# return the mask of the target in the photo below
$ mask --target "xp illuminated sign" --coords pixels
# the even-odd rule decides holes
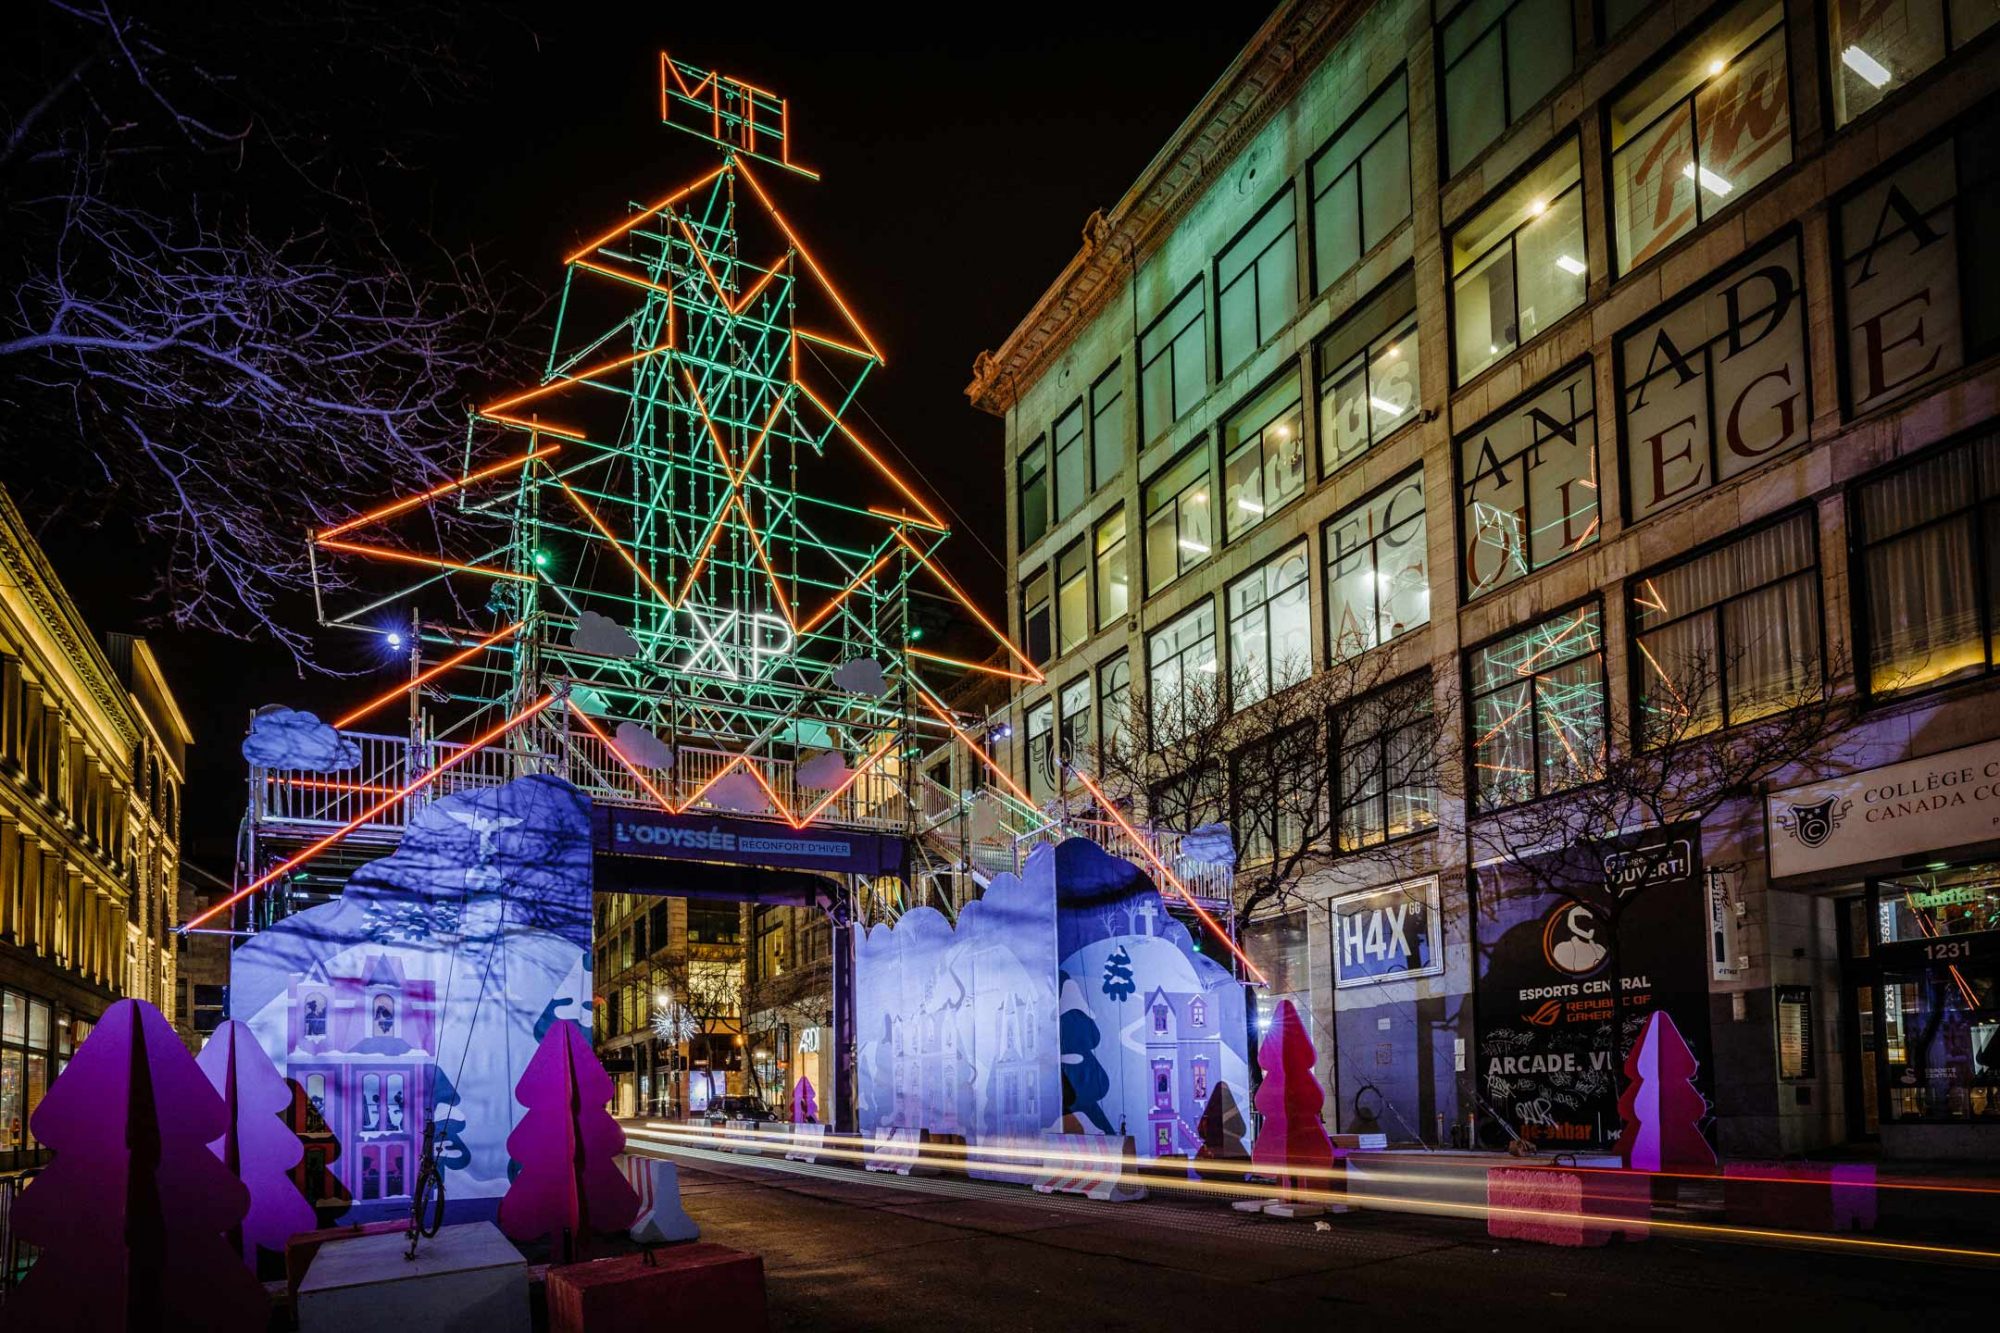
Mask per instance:
[[[689,604],[680,608],[689,625],[692,646],[681,666],[684,671],[732,680],[754,681],[762,678],[772,663],[791,654],[796,638],[790,626],[780,617],[763,612],[747,613],[732,609],[700,607]]]

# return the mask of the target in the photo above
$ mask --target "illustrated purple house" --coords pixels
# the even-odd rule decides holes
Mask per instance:
[[[1151,1076],[1151,1104],[1147,1119],[1146,1137],[1154,1157],[1193,1152],[1201,1146],[1196,1127],[1221,1061],[1221,1034],[1205,993],[1172,992],[1156,987],[1145,998],[1145,1049]]]

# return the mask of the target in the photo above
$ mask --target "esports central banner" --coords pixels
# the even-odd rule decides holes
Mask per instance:
[[[1601,842],[1588,853],[1481,870],[1476,877],[1478,1088],[1485,1105],[1530,1140],[1553,1147],[1608,1148],[1619,1135],[1623,1063],[1651,1011],[1661,1007],[1672,1018],[1700,1065],[1694,1084],[1712,1108],[1714,1097],[1707,977],[1708,920],[1698,823],[1681,823]],[[1575,881],[1579,863],[1603,881],[1587,890]],[[1492,1139],[1500,1130],[1483,1117],[1482,1134]],[[1713,1138],[1712,1109],[1702,1128]]]

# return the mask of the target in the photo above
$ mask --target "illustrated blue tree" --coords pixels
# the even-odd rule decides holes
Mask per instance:
[[[1103,993],[1122,1005],[1137,989],[1130,956],[1126,949],[1122,945],[1106,958],[1102,988]]]
[[[1100,1103],[1110,1090],[1110,1078],[1095,1054],[1101,1038],[1100,1031],[1077,986],[1063,973],[1061,980],[1063,1003],[1059,1024],[1064,1122],[1066,1130],[1078,1120],[1086,1121],[1103,1134],[1111,1134],[1113,1129]]]

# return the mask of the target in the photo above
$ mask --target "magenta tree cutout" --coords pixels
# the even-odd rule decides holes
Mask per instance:
[[[521,1168],[501,1201],[498,1221],[504,1233],[518,1242],[551,1236],[559,1262],[579,1258],[592,1231],[608,1233],[629,1228],[639,1209],[638,1197],[613,1160],[624,1146],[623,1132],[604,1106],[615,1091],[579,1024],[564,1018],[550,1026],[516,1087],[515,1097],[528,1111],[507,1139],[507,1150]]]
[[[158,1009],[141,1001],[125,1000],[110,1007],[36,1110],[30,1123],[36,1137],[55,1151],[55,1160],[14,1203],[13,1222],[20,1239],[41,1247],[41,1255],[5,1309],[9,1328],[105,1331],[147,1327],[261,1331],[269,1321],[270,1300],[224,1237],[240,1225],[249,1203],[246,1191],[207,1146],[228,1128],[228,1110]]]
[[[1326,1189],[1333,1158],[1332,1144],[1319,1118],[1325,1097],[1314,1073],[1316,1050],[1291,1000],[1280,1001],[1270,1030],[1258,1051],[1263,1080],[1253,1098],[1254,1106],[1264,1117],[1252,1154],[1253,1165],[1278,1175],[1281,1188],[1289,1193],[1300,1188]],[[1304,1174],[1303,1186],[1296,1178]]]
[[[293,1234],[314,1229],[317,1216],[290,1174],[304,1156],[304,1146],[285,1120],[293,1105],[293,1090],[258,1044],[247,1024],[232,1020],[218,1026],[196,1060],[227,1108],[227,1128],[209,1147],[249,1191],[249,1210],[231,1237],[254,1272],[257,1247],[282,1252]]]
[[[815,1091],[808,1078],[801,1076],[795,1083],[792,1096],[792,1114],[791,1118],[793,1123],[817,1123],[817,1100]]]
[[[1652,1171],[1686,1166],[1713,1167],[1717,1159],[1700,1127],[1709,1105],[1693,1081],[1699,1064],[1670,1017],[1664,1010],[1653,1011],[1624,1065],[1627,1086],[1618,1103],[1624,1125],[1616,1148],[1628,1167]]]

